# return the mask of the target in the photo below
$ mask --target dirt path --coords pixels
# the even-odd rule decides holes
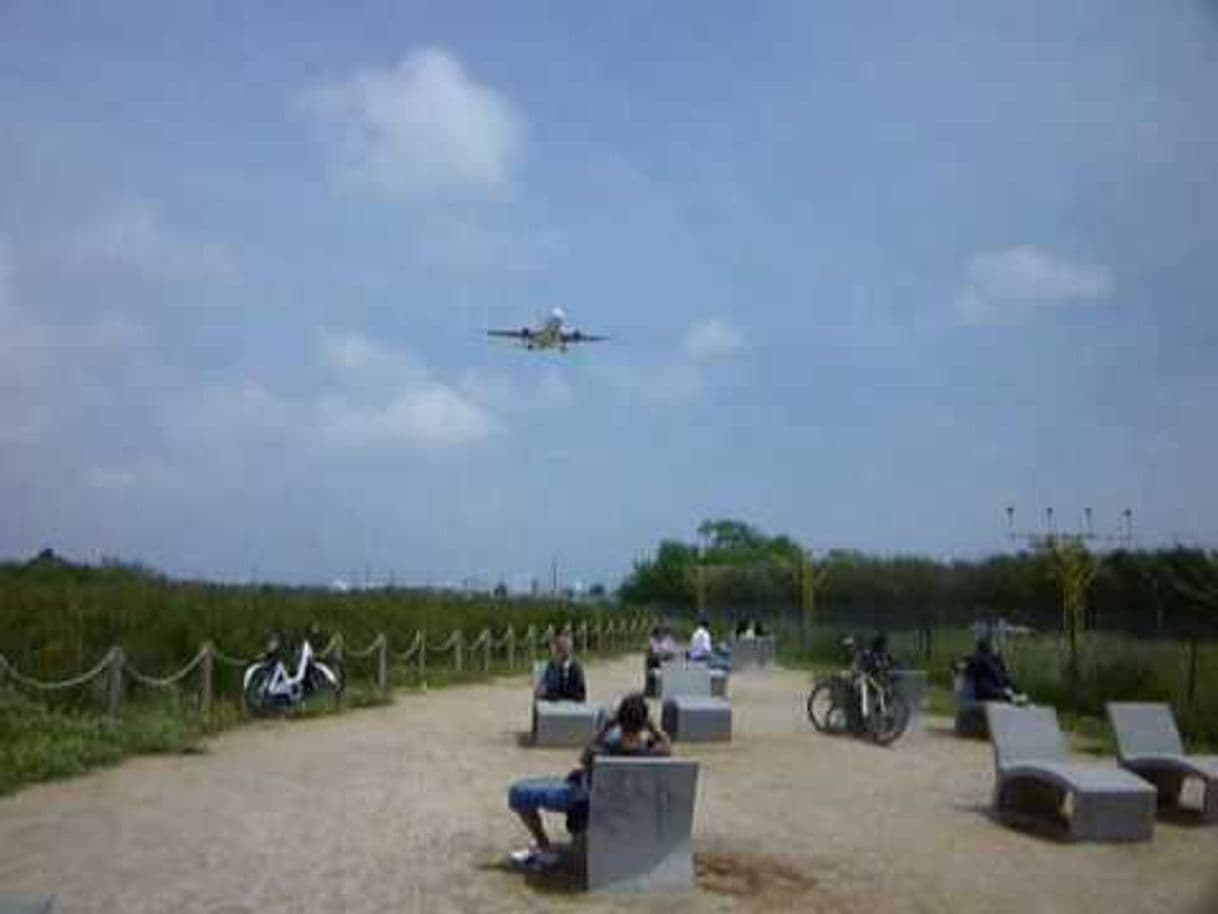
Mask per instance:
[[[399,697],[395,705],[337,718],[246,727],[215,739],[206,755],[140,759],[75,780],[39,786],[0,800],[0,893],[55,891],[63,913],[214,914],[553,911],[611,911],[624,906],[620,899],[571,894],[560,884],[531,882],[499,865],[505,851],[523,844],[525,835],[504,805],[507,783],[522,775],[564,773],[574,764],[573,751],[522,749],[516,737],[527,721],[527,694],[520,679]],[[695,893],[630,900],[636,912],[713,911],[1038,912],[1218,912],[1218,829],[1159,822],[1153,843],[1134,846],[1074,846],[1000,826],[984,814],[993,778],[989,746],[951,738],[940,720],[889,750],[811,733],[801,708],[806,676],[784,670],[733,676],[735,741],[724,746],[685,746],[678,751],[702,761],[694,835],[700,875]],[[591,666],[592,697],[609,699],[630,689],[639,678],[639,662],[634,658]]]

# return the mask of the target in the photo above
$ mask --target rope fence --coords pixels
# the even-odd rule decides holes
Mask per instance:
[[[638,645],[653,621],[648,617],[638,617],[591,625],[585,620],[577,626],[569,623],[558,631],[552,624],[540,631],[532,624],[519,634],[510,624],[498,638],[490,628],[484,628],[469,642],[461,629],[455,629],[439,644],[430,643],[424,630],[416,630],[407,648],[394,652],[385,633],[377,634],[369,645],[359,650],[347,649],[342,634],[337,632],[316,656],[342,664],[350,660],[371,660],[377,692],[382,698],[389,693],[390,675],[395,665],[405,665],[425,686],[428,661],[460,674],[465,671],[468,658],[477,656],[483,673],[490,673],[497,659],[503,659],[509,672],[530,668],[560,630],[571,635],[577,650],[584,654],[610,653]],[[151,689],[175,688],[198,671],[201,717],[209,722],[215,695],[215,664],[241,669],[260,660],[229,655],[208,641],[182,668],[163,676],[150,675],[131,664],[121,646],[113,646],[92,668],[74,677],[58,681],[42,681],[22,673],[0,653],[0,686],[9,683],[43,693],[69,690],[106,678],[107,715],[115,718],[121,716],[126,680]]]

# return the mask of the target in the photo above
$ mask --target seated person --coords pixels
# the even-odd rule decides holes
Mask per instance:
[[[647,650],[646,665],[648,670],[658,668],[664,662],[673,658],[677,652],[676,646],[670,633],[667,629],[661,626],[655,626],[652,631]]]
[[[699,620],[690,640],[690,645],[687,658],[693,661],[704,661],[709,660],[712,654],[712,640],[709,630],[709,622],[704,618]]]
[[[977,641],[976,652],[966,662],[964,673],[971,680],[974,692],[974,696],[977,701],[990,701],[1011,702],[1019,704],[1026,702],[1026,697],[1018,692],[1001,656],[989,638],[983,637]]]
[[[697,663],[705,663],[709,668],[727,671],[731,667],[730,650],[724,647],[714,647],[709,629],[709,622],[703,617],[699,622],[691,638],[687,657],[689,661]]]
[[[535,699],[547,701],[563,701],[584,702],[586,698],[586,685],[581,665],[572,656],[572,640],[569,632],[564,631],[555,636],[552,644],[553,655],[535,689]]]
[[[530,778],[513,783],[508,794],[508,805],[520,818],[535,842],[530,847],[510,854],[510,860],[515,864],[534,867],[554,866],[560,858],[553,848],[540,817],[541,809],[567,814],[569,827],[586,823],[590,777],[597,755],[643,755],[666,756],[671,753],[671,743],[668,736],[651,720],[647,704],[642,694],[634,693],[623,698],[616,712],[581,754],[580,767],[564,778]]]
[[[870,647],[859,656],[857,663],[860,670],[872,676],[882,677],[896,667],[896,662],[888,651],[886,635],[880,634],[872,639]]]

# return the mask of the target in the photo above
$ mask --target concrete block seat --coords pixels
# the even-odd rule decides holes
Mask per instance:
[[[976,698],[971,678],[958,668],[953,670],[953,695],[955,707],[954,724],[955,733],[959,736],[971,738],[984,739],[989,738],[989,733],[984,703]]]
[[[543,747],[582,747],[591,741],[605,721],[609,712],[603,705],[583,702],[535,700],[532,706],[532,715],[530,732],[532,745]],[[532,688],[536,687],[543,677],[547,662],[543,661],[534,663],[531,679]]]
[[[712,671],[701,665],[666,670],[662,679],[660,696],[662,700],[661,725],[675,741],[731,741],[732,711],[730,703],[724,698],[713,696]]]
[[[1000,703],[986,703],[985,710],[995,754],[996,774],[993,801],[998,813],[1013,811],[1054,815],[1060,813],[1067,797],[1073,809],[1069,822],[1069,836],[1076,841],[1145,841],[1152,837],[1157,792],[1151,784],[1119,768],[1069,761],[1054,709],[1038,707],[1019,708]]]
[[[1203,785],[1201,820],[1207,824],[1218,824],[1218,755],[1186,755],[1171,709],[1164,703],[1113,702],[1107,704],[1107,712],[1117,740],[1118,761],[1122,767],[1151,783],[1157,791],[1159,804],[1168,807],[1178,806],[1184,779],[1191,777],[1199,779]]]
[[[895,669],[890,672],[891,678],[895,692],[906,700],[910,709],[910,719],[906,729],[908,732],[920,729],[923,722],[923,705],[927,691],[927,675],[925,670]]]
[[[587,829],[577,837],[576,847],[582,851],[587,889],[594,891],[627,892],[674,891],[693,889],[693,867],[690,843],[698,769],[698,763],[688,759],[620,757],[598,757],[591,776]]]
[[[16,896],[0,895],[0,914],[53,914],[55,900],[54,896],[45,895],[39,896]]]
[[[533,745],[544,747],[582,747],[591,741],[605,721],[608,711],[603,705],[565,701],[550,701],[534,700],[532,713],[531,740]]]
[[[707,668],[704,664],[694,663],[684,664],[680,661],[669,661],[657,668],[646,671],[644,695],[650,698],[660,697],[663,693],[663,682],[666,670],[680,670],[688,668],[701,669],[709,669],[710,677],[710,693],[713,697],[726,698],[729,680],[729,673],[724,670]]]

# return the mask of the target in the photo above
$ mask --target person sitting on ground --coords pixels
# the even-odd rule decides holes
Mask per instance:
[[[1023,704],[1027,697],[1018,691],[1008,671],[1001,655],[987,636],[978,639],[974,655],[969,658],[965,666],[965,674],[972,682],[975,700],[980,701],[996,701]]]
[[[568,828],[581,830],[587,818],[590,777],[597,755],[627,756],[634,755],[668,756],[671,752],[671,742],[667,734],[652,721],[646,701],[640,693],[632,693],[622,699],[616,712],[581,754],[580,767],[564,778],[534,778],[517,781],[508,791],[508,807],[518,815],[535,842],[530,847],[510,854],[510,860],[517,865],[536,867],[551,867],[561,860],[545,830],[540,814],[542,809],[567,814]]]
[[[540,700],[584,702],[586,698],[586,685],[581,665],[572,657],[572,640],[569,632],[563,631],[554,637],[552,646],[553,656],[546,666],[543,674],[535,689],[535,697]]]

